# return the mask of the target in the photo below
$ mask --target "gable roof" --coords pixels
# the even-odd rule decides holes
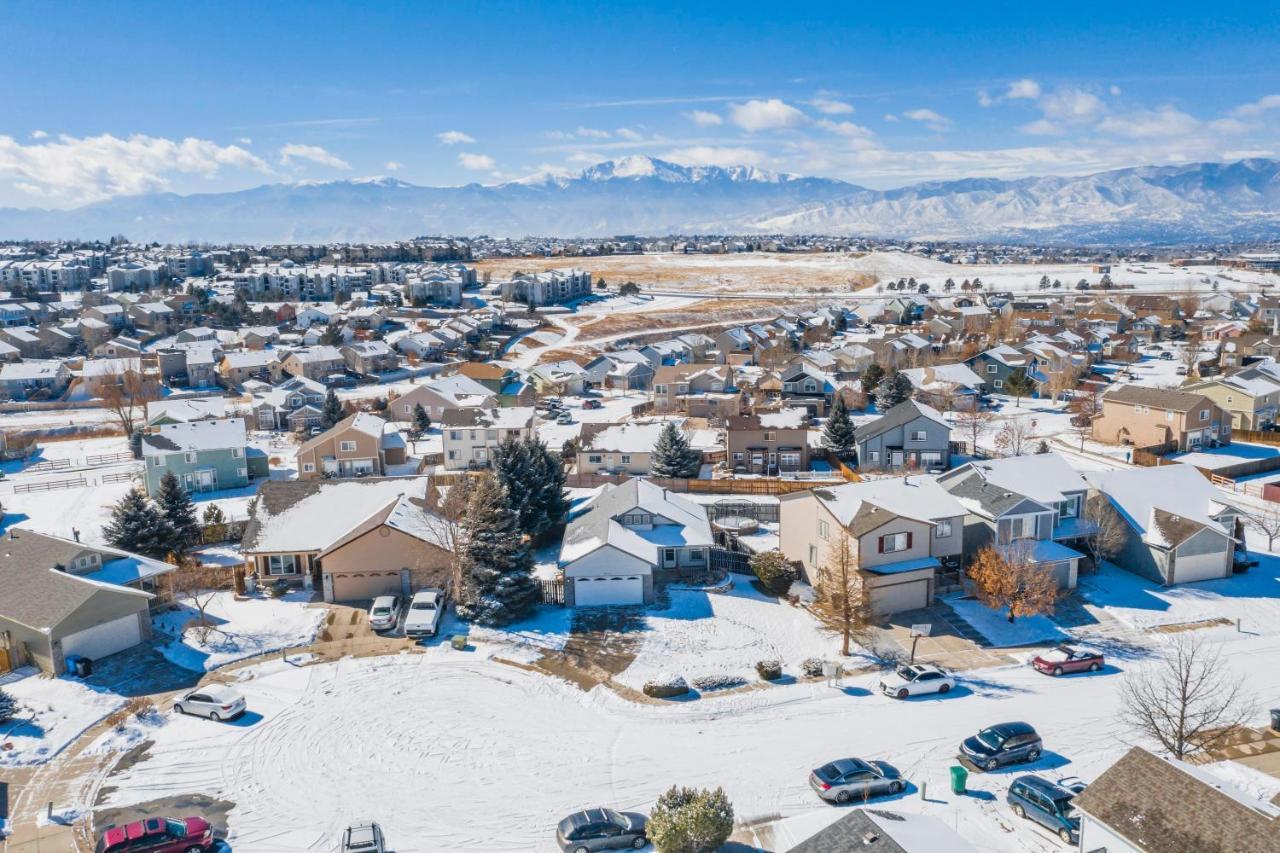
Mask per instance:
[[[693,502],[643,478],[632,478],[619,485],[606,485],[566,527],[559,558],[561,566],[572,562],[606,544],[653,564],[658,565],[658,550],[663,547],[711,546],[714,542],[705,507]],[[671,521],[671,525],[657,525],[651,530],[637,530],[628,528],[615,519],[625,513],[638,508]]]
[[[1159,409],[1186,412],[1205,404],[1214,405],[1210,400],[1199,394],[1133,385],[1124,385],[1109,390],[1103,397],[1104,402],[1110,401],[1133,405],[1143,405]]]
[[[894,515],[928,522],[965,515],[966,510],[959,501],[939,485],[935,478],[921,475],[912,475],[900,478],[871,480],[812,490],[813,496],[823,504],[841,524],[847,527],[865,506],[870,506]],[[888,519],[883,514],[877,522],[877,526]]]
[[[1191,465],[1167,465],[1157,467],[1091,472],[1086,475],[1089,482],[1106,496],[1129,526],[1149,543],[1164,547],[1175,546],[1206,527],[1224,535],[1232,535],[1212,518],[1230,506],[1221,500],[1221,493]]]
[[[923,417],[950,429],[949,425],[941,414],[933,408],[912,399],[908,399],[896,405],[879,418],[861,426],[856,429],[856,441],[862,442],[895,428],[900,427],[918,418]]]
[[[145,433],[142,437],[142,455],[148,457],[167,453],[237,448],[243,448],[248,444],[244,421],[241,417],[210,420],[196,420],[162,425],[153,433]]]
[[[978,853],[975,849],[938,818],[926,815],[867,808],[851,810],[821,831],[790,848],[791,853],[897,853]]]
[[[969,508],[997,517],[1027,499],[1049,507],[1064,499],[1065,494],[1086,491],[1089,483],[1058,454],[1048,453],[971,462],[938,477],[939,484]]]

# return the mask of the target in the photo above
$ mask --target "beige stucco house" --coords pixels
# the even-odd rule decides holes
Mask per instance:
[[[1229,443],[1231,439],[1232,417],[1204,394],[1125,385],[1110,391],[1102,398],[1103,411],[1093,419],[1092,434],[1094,440],[1110,444],[1129,444],[1141,447],[1162,445],[1171,450],[1184,451],[1213,443]]]

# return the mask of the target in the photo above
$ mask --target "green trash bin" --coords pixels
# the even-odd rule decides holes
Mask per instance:
[[[960,795],[965,794],[968,772],[966,768],[957,765],[950,767],[951,790],[953,794]]]

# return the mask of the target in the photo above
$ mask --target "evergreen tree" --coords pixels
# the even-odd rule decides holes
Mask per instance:
[[[341,403],[332,388],[328,390],[322,409],[321,425],[327,430],[331,428],[345,417],[345,413]]]
[[[530,503],[533,497],[532,467],[529,442],[508,437],[492,451],[492,470],[503,487],[508,506],[516,516],[517,525],[522,532],[529,533],[528,524],[531,512]]]
[[[18,703],[16,699],[1,689],[0,690],[0,723],[4,723],[16,717],[18,713]]]
[[[875,390],[884,378],[885,374],[884,368],[877,363],[873,362],[866,367],[860,377],[861,387],[863,393],[869,396],[873,395]]]
[[[843,396],[837,393],[833,407],[823,432],[823,445],[830,451],[839,457],[851,453],[855,446],[855,428],[850,418]]]
[[[905,375],[896,371],[887,376],[874,390],[877,408],[883,413],[911,398],[914,392],[914,387]]]
[[[195,506],[186,490],[172,472],[166,472],[161,479],[160,488],[156,501],[158,510],[164,524],[166,538],[165,551],[182,557],[200,542],[201,535],[200,526],[197,518]]]
[[[483,625],[500,626],[516,621],[530,612],[539,599],[539,588],[532,575],[533,559],[527,543],[519,528],[517,515],[511,510],[504,486],[493,472],[481,476],[475,483],[465,518],[464,542],[458,559],[462,584],[457,611],[461,618]]]
[[[569,503],[565,489],[566,477],[563,462],[540,441],[532,441],[530,451],[531,469],[535,494],[529,505],[537,510],[529,515],[526,531],[532,539],[537,540],[564,524],[569,510]]]
[[[332,346],[340,345],[343,341],[340,325],[335,324],[330,324],[320,336],[319,343],[323,345]]]
[[[202,535],[205,540],[211,542],[224,541],[227,532],[226,523],[226,516],[217,504],[211,502],[206,507],[202,517]]]
[[[1047,441],[1043,439],[1038,444],[1036,450],[1036,454],[1048,454],[1051,449]]]
[[[1015,396],[1015,405],[1020,407],[1020,402],[1022,397],[1031,395],[1036,389],[1036,384],[1028,375],[1025,368],[1017,367],[1005,380],[1003,389],[1007,395]]]
[[[110,520],[104,529],[104,535],[108,543],[120,549],[150,557],[161,558],[166,554],[167,535],[162,517],[140,488],[135,487],[113,506]]]
[[[415,405],[413,412],[413,420],[414,428],[418,435],[422,435],[428,432],[431,426],[431,420],[425,408],[420,403]]]
[[[690,446],[687,438],[674,422],[668,421],[658,436],[651,458],[651,475],[660,478],[693,478],[698,475],[701,465],[701,454]]]

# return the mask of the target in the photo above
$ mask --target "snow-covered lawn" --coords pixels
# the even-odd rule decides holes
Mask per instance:
[[[816,823],[841,812],[818,801],[807,785],[807,773],[825,761],[849,755],[888,761],[915,785],[929,782],[928,800],[915,788],[882,802],[885,808],[930,814],[942,820],[984,852],[1061,850],[1056,841],[1011,814],[1003,799],[1011,778],[1027,771],[1092,780],[1137,741],[1117,718],[1122,675],[1112,673],[1053,680],[1020,665],[973,674],[948,696],[903,702],[875,694],[875,676],[846,679],[843,689],[809,681],[686,703],[634,705],[603,687],[586,694],[567,683],[438,645],[423,654],[354,659],[303,667],[268,663],[240,682],[251,712],[234,725],[176,716],[148,733],[155,742],[141,761],[113,777],[103,806],[120,806],[196,792],[236,803],[230,817],[230,845],[241,850],[299,851],[332,848],[342,827],[357,819],[376,819],[397,850],[554,851],[554,824],[572,810],[597,805],[647,812],[658,794],[673,784],[725,787],[740,821],[813,815]],[[951,796],[945,781],[960,740],[986,725],[1016,718],[1032,722],[1045,738],[1046,754],[1037,764],[970,776],[971,796]],[[1252,665],[1280,652],[1280,635],[1226,639],[1225,665],[1251,673],[1253,689],[1273,693],[1280,688],[1280,668]],[[1126,661],[1126,670],[1151,665]]]
[[[71,677],[48,678],[36,674],[3,683],[3,690],[17,700],[20,706],[18,719],[0,723],[0,767],[40,764],[55,756],[90,727],[125,704],[127,699],[116,694],[90,687]]]
[[[823,628],[808,611],[756,591],[745,577],[735,577],[736,587],[727,593],[670,590],[670,607],[662,611],[647,610],[644,615],[639,648],[634,662],[617,678],[621,683],[638,689],[648,680],[664,672],[683,676],[691,683],[704,676],[728,676],[755,683],[759,678],[754,667],[761,660],[780,660],[785,674],[795,675],[806,658],[837,658],[840,647],[839,638]]]
[[[1171,454],[1168,458],[1175,461],[1213,470],[1248,462],[1271,459],[1280,455],[1280,447],[1240,442],[1234,442],[1229,445],[1215,448],[1205,448],[1199,451],[1176,454]]]
[[[1046,616],[1018,617],[1012,624],[1008,620],[1006,610],[992,610],[975,599],[955,597],[947,599],[947,603],[962,618],[996,647],[1008,647],[1023,646],[1046,642],[1057,642],[1066,638],[1066,634]]]
[[[291,593],[279,599],[261,595],[238,601],[232,591],[217,592],[206,610],[206,616],[214,625],[202,643],[199,629],[185,627],[199,616],[195,608],[186,603],[156,616],[153,621],[157,633],[173,639],[160,648],[163,655],[175,664],[196,671],[211,670],[245,658],[313,641],[328,611],[322,607],[307,607],[312,593],[304,592]]]

